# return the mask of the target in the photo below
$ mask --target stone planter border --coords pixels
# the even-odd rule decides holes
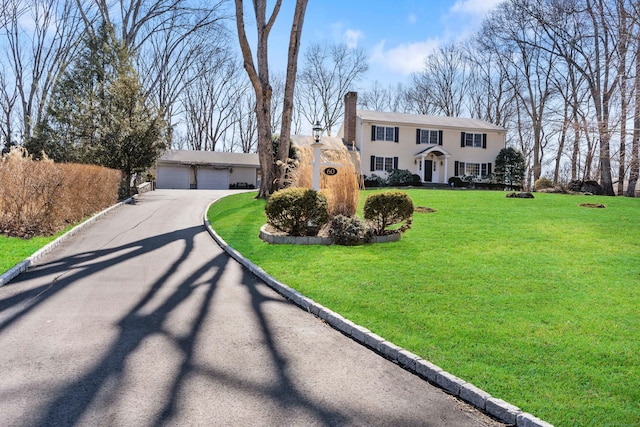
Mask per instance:
[[[330,245],[334,244],[333,238],[329,237],[311,236],[294,236],[273,234],[268,231],[266,224],[260,228],[259,237],[264,241],[270,244],[283,244],[306,245]],[[388,235],[378,236],[374,236],[371,243],[381,243],[394,242],[400,240],[402,234],[398,233],[394,233]]]

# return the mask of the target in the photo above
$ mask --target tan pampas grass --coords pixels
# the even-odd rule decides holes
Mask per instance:
[[[360,162],[358,153],[354,153],[355,159],[345,146],[337,149],[333,148],[322,151],[323,161],[337,165],[338,175],[329,176],[322,173],[320,187],[322,192],[327,198],[329,206],[330,216],[344,215],[350,217],[355,215],[359,202],[360,178],[359,171],[355,164]],[[293,187],[312,188],[312,172],[313,150],[310,146],[297,148],[298,158],[295,169],[291,173]]]

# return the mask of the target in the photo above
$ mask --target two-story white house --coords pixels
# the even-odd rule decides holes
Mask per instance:
[[[490,175],[493,171],[493,164],[500,150],[505,148],[506,129],[481,120],[465,118],[429,116],[423,115],[377,112],[356,109],[357,93],[351,91],[345,95],[345,118],[338,135],[349,148],[359,152],[361,161],[361,174],[369,176],[373,174],[384,176],[392,169],[405,169],[419,175],[424,183],[447,183],[450,177],[472,176],[480,178]]]

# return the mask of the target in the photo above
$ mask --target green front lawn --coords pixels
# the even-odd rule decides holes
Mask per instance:
[[[27,240],[19,238],[9,237],[0,235],[0,274],[2,274],[30,256],[46,245],[54,240],[63,234],[71,228],[71,226],[63,231],[53,236],[43,237],[34,237]]]
[[[207,216],[218,233],[232,246],[277,279],[336,312],[494,395],[558,426],[632,425],[640,422],[640,199],[537,194],[535,199],[507,199],[503,192],[408,190],[415,205],[435,208],[437,213],[415,213],[413,226],[399,242],[355,247],[268,245],[258,238],[259,227],[265,222],[263,201],[254,199],[256,193],[246,193],[226,198],[213,205]],[[579,208],[578,203],[605,203],[607,209]]]

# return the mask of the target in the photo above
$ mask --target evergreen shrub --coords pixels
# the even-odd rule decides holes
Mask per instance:
[[[410,228],[414,208],[412,200],[407,193],[399,192],[385,192],[369,195],[365,201],[363,212],[368,226],[375,235],[383,235],[392,232],[402,232]],[[388,230],[388,227],[405,222],[400,228],[394,230]]]
[[[393,186],[421,186],[421,180],[419,175],[413,173],[408,170],[396,169],[392,169],[389,173],[387,180],[388,185]]]
[[[268,223],[278,229],[292,236],[313,236],[317,235],[319,231],[329,220],[328,203],[325,196],[313,190],[295,187],[290,187],[276,192],[271,195],[268,200],[265,207],[265,211]]]
[[[347,246],[353,246],[363,244],[369,242],[371,239],[371,232],[367,230],[365,222],[358,217],[350,217],[342,215],[337,215],[331,220],[329,234],[334,240],[335,244]]]

